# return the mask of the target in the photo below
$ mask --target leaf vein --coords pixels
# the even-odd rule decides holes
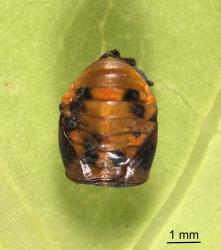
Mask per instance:
[[[99,24],[101,37],[101,50],[100,54],[103,54],[106,48],[106,42],[105,38],[104,29],[105,26],[110,12],[112,8],[113,3],[111,2],[113,1],[108,1],[108,4],[105,12],[104,15]]]

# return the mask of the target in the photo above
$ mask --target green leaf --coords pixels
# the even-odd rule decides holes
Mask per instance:
[[[147,250],[178,249],[178,245],[166,245],[167,241],[171,240],[170,231],[181,232],[198,232],[202,243],[193,245],[191,249],[221,249],[220,235],[221,205],[220,195],[221,189],[221,159],[220,155],[221,143],[221,72],[221,19],[220,15],[221,3],[217,0],[184,1],[124,0],[80,0],[53,1],[17,0],[13,1],[5,0],[0,3],[0,119],[1,123],[0,138],[0,249],[48,249],[58,250],[69,249],[84,250],[88,249],[103,250]],[[70,84],[86,66],[97,59],[105,50],[118,48],[124,56],[135,57],[139,65],[155,83],[153,90],[158,100],[159,112],[159,141],[157,151],[149,181],[141,186],[123,189],[105,188],[74,184],[65,178],[57,141],[58,119],[59,115],[58,106],[61,97]]]

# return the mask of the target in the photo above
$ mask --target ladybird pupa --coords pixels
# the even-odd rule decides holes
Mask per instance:
[[[67,177],[76,183],[93,184],[101,186],[124,187],[138,185],[144,183],[148,178],[157,145],[157,107],[156,100],[151,91],[149,86],[153,84],[146,76],[143,71],[138,68],[134,59],[128,58],[122,58],[118,50],[113,50],[105,53],[96,61],[90,65],[81,73],[79,77],[64,95],[59,106],[60,110],[59,131],[59,146]]]

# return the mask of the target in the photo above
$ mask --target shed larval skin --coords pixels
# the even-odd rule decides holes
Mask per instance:
[[[144,183],[148,178],[152,162],[155,154],[157,142],[157,109],[156,100],[152,93],[145,79],[138,69],[119,57],[106,56],[93,63],[84,70],[80,76],[70,87],[63,97],[60,106],[61,114],[59,124],[59,145],[67,177],[77,183],[92,184],[102,186],[123,187],[136,185]]]

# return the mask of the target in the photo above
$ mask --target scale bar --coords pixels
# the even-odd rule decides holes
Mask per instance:
[[[201,241],[171,241],[167,242],[167,244],[188,244],[201,243]]]

